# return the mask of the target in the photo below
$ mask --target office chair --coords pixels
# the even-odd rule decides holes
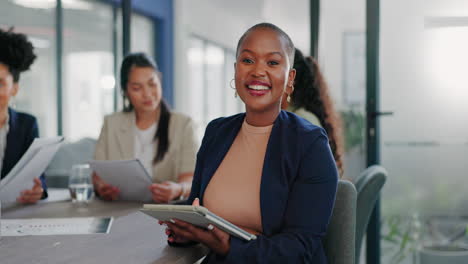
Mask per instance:
[[[364,170],[358,178],[355,184],[357,192],[357,204],[356,219],[355,256],[356,263],[359,263],[362,240],[367,228],[370,218],[370,216],[381,191],[386,181],[387,175],[387,171],[381,166],[377,165],[373,165]]]
[[[356,211],[357,191],[351,182],[344,180],[339,180],[338,185],[335,203],[333,210],[332,215],[324,241],[324,247],[328,260],[328,264],[354,264],[355,252]]]

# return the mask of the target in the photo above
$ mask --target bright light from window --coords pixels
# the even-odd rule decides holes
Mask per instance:
[[[111,75],[104,75],[106,76],[102,76],[100,80],[101,86],[102,88],[106,90],[110,90],[114,89],[115,85],[115,78]]]
[[[48,9],[55,8],[56,6],[56,0],[13,0],[13,3],[28,8],[33,8]],[[62,6],[67,9],[71,9],[90,10],[92,6],[90,5],[92,4],[79,0],[62,0]]]

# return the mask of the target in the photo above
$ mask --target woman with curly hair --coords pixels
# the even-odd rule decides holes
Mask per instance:
[[[19,86],[20,73],[28,70],[36,58],[34,51],[33,45],[29,42],[24,34],[15,33],[11,30],[5,31],[0,29],[0,170],[2,179],[6,176],[20,159],[38,135],[38,125],[35,117],[31,115],[13,110],[9,105],[11,98],[18,94]],[[45,180],[43,175],[39,178],[35,178],[33,187],[31,189],[22,191],[16,200],[21,203],[34,203],[47,196]]]
[[[343,139],[341,129],[341,119],[335,110],[331,99],[328,92],[328,86],[316,60],[312,57],[305,57],[300,50],[296,49],[295,51],[294,64],[293,68],[297,71],[294,83],[294,90],[288,97],[283,99],[282,108],[294,113],[304,118],[310,122],[325,129],[328,135],[330,146],[341,176],[342,176],[344,171],[343,164]]]

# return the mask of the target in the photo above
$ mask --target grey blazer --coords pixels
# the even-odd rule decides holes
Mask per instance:
[[[199,145],[198,141],[195,136],[195,126],[190,117],[176,112],[171,112],[171,116],[169,124],[169,148],[163,159],[155,165],[153,165],[153,182],[158,183],[165,181],[177,181],[180,174],[193,172],[195,168],[196,155]],[[116,112],[105,117],[103,126],[96,146],[94,158],[97,160],[118,160],[131,159],[135,158],[134,149],[134,142],[136,121],[134,112]]]

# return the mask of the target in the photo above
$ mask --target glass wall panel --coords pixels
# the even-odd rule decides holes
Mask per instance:
[[[235,57],[234,52],[208,41],[202,39],[198,37],[192,36],[189,41],[189,48],[187,54],[189,65],[189,80],[191,92],[190,104],[191,106],[190,116],[199,124],[198,135],[201,139],[206,125],[212,120],[219,117],[231,115],[240,112],[242,104],[239,97],[234,98],[234,91],[230,86],[230,82],[234,77],[234,67]]]
[[[318,60],[330,89],[330,93],[334,102],[341,114],[345,142],[344,169],[344,177],[354,180],[366,166],[365,127],[366,78],[365,51],[365,34],[366,30],[365,21],[366,0],[358,0],[343,1],[338,0],[321,1],[319,45],[319,56]]]
[[[112,24],[113,18],[111,6],[93,1],[81,1],[87,4],[82,8],[64,8],[63,13],[64,28],[63,81],[63,99],[64,135],[71,141],[86,137],[98,138],[104,115],[113,112],[113,97],[115,86],[112,39]]]
[[[133,12],[131,16],[131,27],[130,52],[143,52],[147,54],[155,60],[155,28],[153,20],[150,18]],[[117,64],[118,74],[120,74],[120,66],[122,62],[123,58],[123,36],[122,15],[122,11],[119,7],[116,13],[117,17],[116,21],[117,25]],[[116,110],[119,111],[123,108],[123,102],[121,92],[120,83],[117,84],[118,94],[118,98],[117,103]]]
[[[205,124],[206,120],[205,121],[204,106],[205,102],[204,97],[205,92],[204,77],[204,45],[203,41],[197,38],[190,38],[190,47],[188,50],[187,55],[189,66],[189,80],[191,92],[191,116],[198,125],[199,123],[197,134],[201,138],[204,132],[204,126],[201,126],[201,124]]]
[[[33,115],[38,119],[40,136],[53,136],[57,134],[56,79],[56,60],[55,3],[50,3],[44,2],[38,3],[15,1],[0,1],[0,10],[2,10],[0,17],[0,28],[6,30],[13,26],[15,32],[25,33],[33,44],[37,58],[33,65],[31,66],[31,70],[21,74],[19,85],[20,89],[15,99],[15,109],[29,113]]]
[[[233,88],[235,84],[233,80],[234,78],[234,64],[236,59],[234,52],[226,52],[225,57],[226,62],[225,63],[225,80],[224,84],[225,88],[225,94],[223,98],[225,107],[224,110],[226,116],[232,115],[244,111],[242,102],[239,97],[234,97],[235,90],[230,86],[232,81]]]
[[[154,39],[154,34],[155,30],[153,21],[149,18],[139,14],[132,13],[131,20],[131,52],[144,52],[150,56],[154,58],[155,54],[154,53],[155,48]]]
[[[204,95],[206,100],[205,105],[206,107],[205,118],[208,122],[224,114],[223,104],[224,100],[225,83],[224,76],[224,50],[218,46],[211,44],[207,44],[205,47],[205,69],[206,87]]]
[[[466,190],[468,165],[468,93],[467,85],[468,79],[466,72],[468,65],[468,2],[461,0],[447,1],[443,0],[413,1],[396,0],[381,2],[381,108],[386,111],[394,111],[394,115],[381,119],[382,134],[381,139],[382,163],[390,173],[382,198],[384,263],[393,263],[397,259],[401,259],[401,263],[419,263],[418,256],[427,256],[428,248],[438,246],[432,254],[449,256],[454,251],[462,251],[468,247],[468,237],[466,233],[468,221],[468,194]],[[449,259],[439,263],[450,263]],[[465,257],[460,263],[468,262]]]

